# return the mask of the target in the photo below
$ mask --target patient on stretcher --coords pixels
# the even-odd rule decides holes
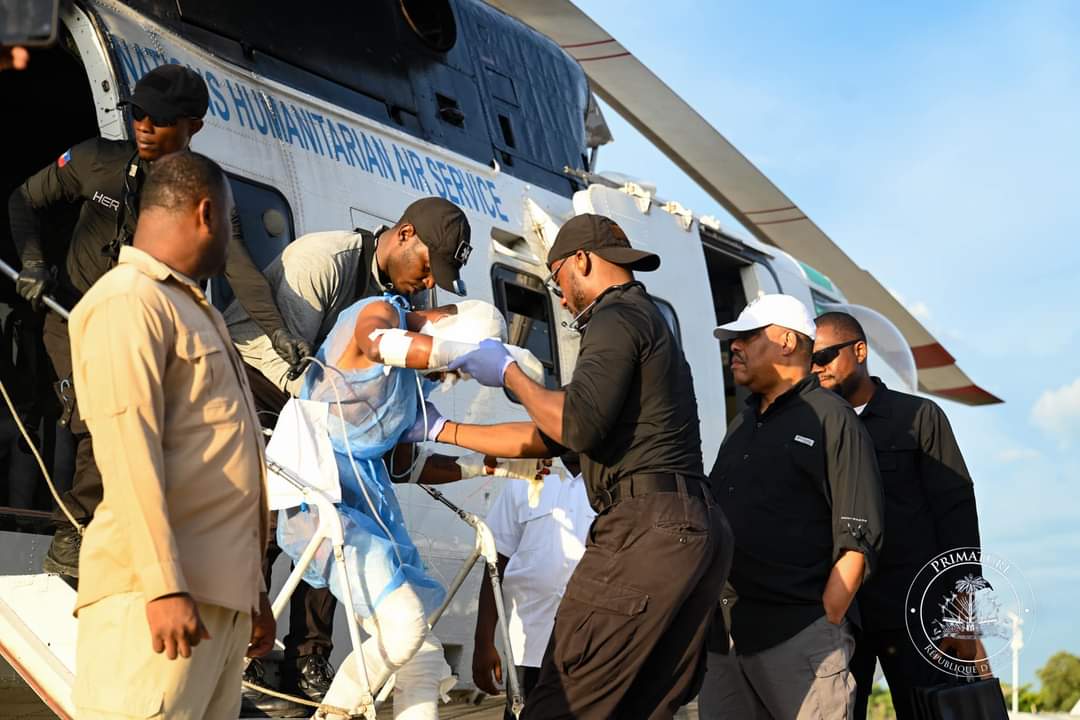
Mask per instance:
[[[353,655],[344,662],[324,700],[324,708],[354,709],[366,684],[375,692],[393,674],[395,678],[395,717],[404,720],[427,720],[437,717],[437,698],[452,682],[439,642],[427,626],[427,618],[442,602],[446,590],[429,573],[409,534],[392,485],[391,469],[399,481],[450,482],[484,473],[535,481],[547,473],[545,462],[533,460],[501,461],[476,455],[457,459],[437,456],[413,458],[411,447],[398,448],[399,444],[438,440],[445,421],[426,399],[435,387],[455,380],[442,371],[452,360],[488,337],[505,338],[505,322],[492,305],[474,300],[425,311],[409,311],[403,298],[387,296],[361,300],[341,314],[306,375],[300,398],[329,403],[327,429],[341,487],[341,502],[337,507],[345,532],[347,578],[341,578],[328,542],[323,544],[305,573],[305,580],[317,587],[327,586],[342,599],[344,582],[349,584],[353,609],[370,637],[362,648],[367,683],[363,682]],[[281,511],[278,524],[278,544],[296,561],[316,532],[316,511],[301,507]],[[541,365],[527,350],[515,349],[522,369],[541,375]],[[384,456],[401,456],[388,471]]]

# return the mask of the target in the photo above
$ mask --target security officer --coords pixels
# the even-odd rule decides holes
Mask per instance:
[[[64,152],[57,161],[27,179],[9,198],[11,233],[21,255],[22,268],[16,284],[19,294],[37,308],[46,293],[55,290],[58,301],[70,308],[116,262],[120,247],[131,242],[137,217],[139,193],[148,165],[164,155],[187,148],[191,137],[202,127],[209,100],[207,86],[196,73],[182,66],[169,64],[154,69],[140,79],[131,98],[123,103],[131,108],[135,141],[87,140]],[[71,382],[71,359],[66,322],[50,312],[45,321],[43,340],[59,381],[58,389],[77,444],[75,474],[72,488],[62,499],[77,521],[86,525],[102,497],[101,477],[94,462],[90,435],[77,409]],[[230,244],[225,274],[238,298],[274,342],[275,349],[291,364],[298,365],[311,348],[286,330],[265,280],[247,252],[240,237],[238,216],[233,216],[234,236]],[[80,536],[58,509],[55,517],[59,523],[42,570],[77,577]],[[42,224],[53,214],[65,211],[72,205],[80,205],[78,220],[62,258],[53,258],[42,238]]]
[[[854,407],[873,440],[885,490],[885,508],[889,523],[877,574],[857,592],[863,630],[851,667],[857,683],[856,718],[865,716],[877,660],[882,664],[898,720],[916,719],[912,689],[940,684],[952,679],[927,662],[907,635],[904,600],[920,568],[939,554],[954,549],[980,546],[980,538],[974,487],[947,418],[937,404],[928,399],[888,389],[881,380],[870,375],[867,364],[868,350],[864,330],[855,318],[844,312],[831,312],[818,317],[812,368],[822,386],[840,394]],[[941,648],[951,656],[969,660],[986,657],[978,641],[946,637]]]
[[[815,325],[804,304],[788,295],[764,295],[746,307],[737,320],[715,329],[716,337],[731,340],[731,366],[734,380],[752,391],[745,409],[731,423],[710,476],[720,504],[733,523],[735,555],[725,601],[729,608],[735,656],[710,655],[708,676],[699,703],[702,718],[749,718],[851,720],[855,685],[848,670],[859,616],[852,602],[857,588],[875,567],[882,540],[883,521],[881,484],[870,437],[846,401],[821,387],[809,368]]]
[[[536,686],[530,694],[522,718],[669,718],[698,691],[704,669],[704,642],[730,563],[732,534],[703,474],[698,413],[690,369],[670,327],[642,284],[634,280],[633,270],[653,271],[661,264],[658,255],[632,248],[623,230],[607,217],[580,214],[562,226],[548,255],[549,287],[584,329],[572,381],[561,390],[550,390],[529,380],[498,341],[483,341],[480,348],[450,364],[488,386],[503,386],[520,400],[533,422],[488,426],[446,424],[442,436],[455,444],[502,457],[562,455],[568,449],[580,453],[590,504],[597,511],[584,554],[566,588]]]

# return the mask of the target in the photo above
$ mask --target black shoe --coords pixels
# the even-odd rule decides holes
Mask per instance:
[[[316,709],[288,700],[272,696],[256,690],[243,687],[240,718],[304,718],[311,717]],[[260,659],[252,659],[244,673],[243,680],[266,688],[265,669]]]
[[[42,572],[78,578],[79,553],[81,547],[82,537],[74,526],[66,523],[57,527],[42,566]]]
[[[295,661],[295,685],[298,690],[315,702],[321,702],[329,688],[333,679],[335,671],[327,659],[319,653],[314,653],[298,657]]]

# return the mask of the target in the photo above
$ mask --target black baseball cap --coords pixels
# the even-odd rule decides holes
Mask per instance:
[[[156,120],[171,121],[181,117],[203,118],[207,111],[209,103],[209,96],[206,84],[198,74],[185,66],[174,64],[166,64],[149,71],[136,83],[134,91],[131,96],[120,103],[136,106]]]
[[[436,196],[413,201],[405,210],[399,222],[412,224],[419,239],[429,248],[431,271],[438,286],[457,295],[465,295],[464,286],[460,278],[460,270],[467,262],[472,250],[470,242],[471,230],[470,225],[463,211],[451,202]]]
[[[556,261],[569,256],[580,250],[591,252],[612,263],[637,271],[654,271],[660,267],[660,257],[653,253],[632,248],[626,235],[619,225],[609,218],[593,214],[583,214],[572,218],[562,225],[548,254],[547,263],[549,269]]]

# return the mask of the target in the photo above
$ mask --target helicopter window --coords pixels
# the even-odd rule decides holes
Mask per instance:
[[[437,52],[444,53],[450,50],[456,42],[457,31],[455,19],[448,0],[401,0],[400,5],[402,13],[407,23],[424,45]]]
[[[554,319],[549,296],[545,291],[540,278],[497,264],[492,270],[492,277],[495,303],[506,319],[508,328],[509,343],[523,347],[531,351],[543,365],[545,386],[553,390],[559,387],[558,360]],[[508,392],[511,400],[516,401]]]
[[[457,101],[440,93],[435,94],[438,110],[438,115],[443,121],[458,127],[464,127],[465,115]]]
[[[499,113],[498,118],[499,124],[503,139],[506,145],[510,148],[516,148],[510,117]]]
[[[674,337],[677,346],[681,349],[682,345],[680,324],[674,307],[668,302],[654,296],[650,296],[654,303],[660,311],[666,323],[669,327]]]
[[[284,195],[275,188],[228,173],[236,208],[239,215],[244,243],[257,267],[263,270],[276,258],[295,237],[295,231],[291,209]],[[211,280],[209,295],[213,304],[222,312],[233,301],[234,293],[225,278],[219,275]]]

